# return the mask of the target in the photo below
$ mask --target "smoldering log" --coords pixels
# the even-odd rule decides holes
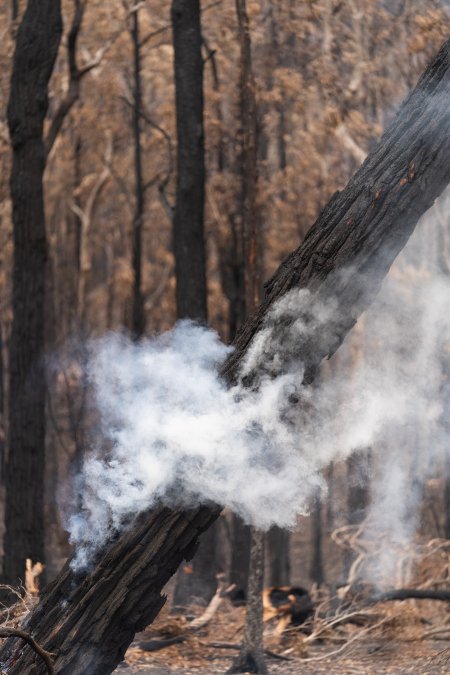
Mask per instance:
[[[419,219],[450,182],[450,45],[448,40],[423,74],[416,87],[403,104],[390,127],[342,192],[336,193],[322,212],[301,246],[289,255],[266,286],[266,298],[257,312],[246,322],[235,341],[235,351],[223,368],[222,375],[229,382],[235,381],[252,340],[270,321],[270,309],[292,289],[306,289],[311,293],[310,302],[332,301],[336,308],[326,327],[317,324],[307,341],[298,341],[292,349],[282,349],[278,369],[288,368],[290,360],[301,359],[306,366],[305,383],[311,381],[322,359],[332,354],[375,296],[394,259],[403,248]],[[152,622],[165,602],[162,589],[182,561],[193,556],[199,535],[219,516],[220,508],[213,506],[203,506],[189,511],[174,511],[164,508],[140,515],[124,533],[103,548],[90,572],[77,575],[70,569],[70,560],[56,579],[43,591],[41,599],[27,621],[27,629],[44,648],[55,655],[55,667],[59,675],[110,674],[121,660],[135,633]],[[44,665],[37,662],[35,654],[11,638],[0,651],[0,662],[10,675],[44,674]],[[274,328],[282,346],[284,333],[289,331],[290,322],[281,320]],[[275,376],[274,363],[262,363],[263,368]],[[250,372],[248,382],[256,383],[259,372]]]

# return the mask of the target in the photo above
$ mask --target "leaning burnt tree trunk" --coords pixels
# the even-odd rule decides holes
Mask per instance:
[[[301,358],[306,365],[305,383],[311,380],[322,359],[335,351],[362,312],[372,301],[397,254],[402,250],[422,214],[428,209],[450,180],[450,39],[431,63],[377,146],[342,192],[335,194],[323,211],[300,247],[286,258],[266,287],[267,295],[259,310],[244,325],[235,342],[236,349],[221,372],[228,381],[238,380],[240,364],[254,335],[270,321],[270,310],[274,303],[292,289],[308,289],[311,301],[326,300],[336,306],[326,325],[315,322],[307,341],[296,345],[296,350],[280,354],[287,363],[290,358]],[[219,516],[219,507],[204,506],[190,511],[172,511],[166,508],[140,515],[129,529],[108,544],[93,563],[93,572],[75,575],[67,564],[55,581],[46,588],[39,603],[26,622],[26,628],[46,650],[55,654],[56,671],[61,675],[110,674],[121,660],[135,633],[153,620],[165,602],[162,589],[182,560],[194,554],[199,535]],[[18,640],[10,639],[0,652],[0,663],[9,675],[45,673],[34,654]],[[281,338],[291,325],[281,320],[275,328]],[[276,364],[269,364],[272,373]]]
[[[14,249],[12,306],[13,316],[9,355],[10,363],[8,456],[5,471],[6,494],[3,581],[15,585],[24,580],[26,557],[44,563],[44,514],[43,489],[45,474],[45,404],[44,335],[46,262],[47,252],[43,190],[43,177],[46,156],[43,134],[43,127],[48,105],[48,85],[59,46],[62,28],[59,0],[29,0],[17,36],[8,109],[8,122],[13,152],[13,161],[10,185],[11,189]]]

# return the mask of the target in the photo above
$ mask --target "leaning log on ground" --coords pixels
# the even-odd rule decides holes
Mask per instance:
[[[442,589],[437,590],[429,589],[401,588],[403,589],[396,589],[382,593],[373,597],[370,601],[370,603],[374,603],[388,601],[400,601],[410,599],[416,599],[433,600],[450,602],[450,590]]]
[[[334,195],[299,248],[287,257],[267,286],[267,296],[257,313],[246,323],[235,341],[236,349],[222,371],[229,382],[235,379],[252,338],[262,327],[273,303],[292,288],[305,288],[311,292],[313,300],[334,300],[336,310],[326,330],[317,324],[307,343],[297,344],[296,353],[286,354],[286,360],[299,356],[307,366],[305,381],[311,379],[321,359],[333,353],[373,298],[397,254],[402,250],[419,219],[450,181],[450,39],[444,45],[400,109],[391,126],[343,191]],[[219,508],[205,506],[188,512],[173,512],[166,508],[139,516],[135,523],[114,542],[110,542],[100,554],[92,572],[76,576],[67,565],[53,583],[46,588],[39,603],[30,616],[26,628],[46,650],[55,654],[55,668],[60,675],[108,675],[121,660],[134,635],[153,620],[164,603],[162,589],[183,559],[193,555],[199,535],[218,517]],[[19,642],[10,639],[0,653],[0,662],[6,665],[9,675],[43,673],[42,667],[28,648],[23,649]]]

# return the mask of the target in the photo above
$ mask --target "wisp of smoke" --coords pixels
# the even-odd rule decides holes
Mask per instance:
[[[353,451],[373,444],[395,426],[407,424],[430,401],[424,400],[423,381],[413,387],[402,380],[401,368],[387,360],[388,369],[368,362],[350,378],[330,377],[311,387],[303,387],[300,405],[292,406],[290,396],[300,388],[303,375],[302,363],[293,360],[287,372],[275,378],[263,372],[258,390],[247,389],[239,384],[228,388],[218,375],[218,368],[230,351],[212,330],[183,320],[166,334],[136,342],[114,333],[90,344],[89,374],[102,422],[102,434],[108,441],[108,449],[94,450],[85,462],[83,473],[83,510],[70,518],[69,532],[77,553],[71,565],[77,568],[88,565],[96,551],[134,515],[158,504],[189,507],[210,501],[228,507],[259,528],[295,526],[297,515],[306,512],[309,498],[322,484],[321,469],[332,460],[344,458]],[[246,358],[243,372],[261,361],[275,360],[277,349],[286,349],[267,325]],[[290,340],[305,337],[305,332],[326,324],[327,315],[335,308],[318,307],[313,320],[310,312],[307,327],[298,320],[290,327]],[[274,311],[286,313],[287,306],[298,316],[309,299],[307,291],[293,290]],[[268,326],[277,318],[271,315]]]

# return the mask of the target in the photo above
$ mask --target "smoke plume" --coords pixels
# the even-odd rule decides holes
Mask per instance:
[[[447,278],[432,273],[406,284],[408,265],[401,274],[389,276],[373,308],[363,317],[364,330],[356,337],[362,357],[354,359],[355,338],[347,339],[339,352],[341,361],[352,364],[350,368],[337,368],[318,378],[314,386],[302,387],[304,368],[297,356],[299,342],[307,343],[310,335],[325,331],[337,309],[334,303],[313,303],[307,290],[292,290],[275,305],[244,360],[241,376],[258,368],[261,374],[257,392],[237,384],[228,389],[217,373],[230,351],[211,330],[183,320],[168,333],[136,342],[114,333],[91,343],[88,371],[101,421],[103,443],[91,449],[83,469],[83,509],[70,517],[68,528],[77,553],[72,565],[85,567],[105,541],[124,526],[133,515],[159,504],[187,507],[210,501],[231,508],[247,522],[264,529],[273,525],[295,527],[297,516],[307,512],[309,498],[324,486],[321,471],[329,462],[344,459],[353,452],[371,447],[375,453],[370,519],[397,543],[411,537],[416,527],[416,515],[423,482],[438,469],[446,452],[443,398],[444,374],[449,355],[450,323],[450,284]],[[389,560],[378,561],[385,573],[389,573]],[[273,377],[279,371],[278,360],[283,359],[283,374]],[[293,396],[301,391],[299,404],[292,405]],[[286,329],[286,315],[293,317]]]

